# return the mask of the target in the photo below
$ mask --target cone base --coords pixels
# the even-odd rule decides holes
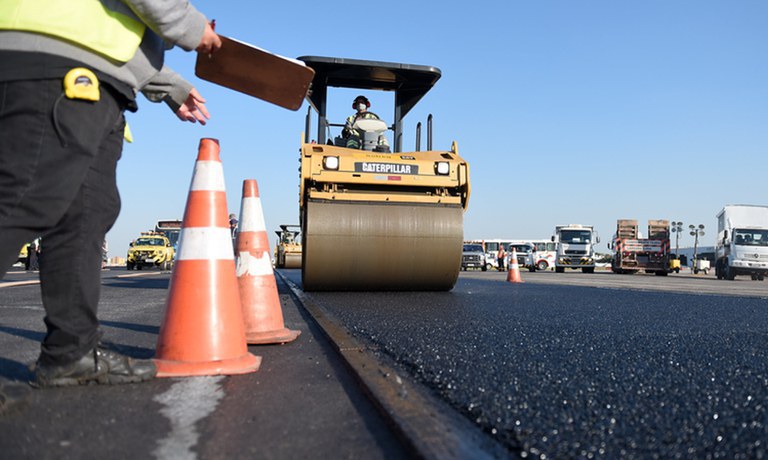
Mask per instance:
[[[298,330],[292,330],[285,328],[280,330],[260,332],[246,332],[246,342],[253,345],[262,344],[288,343],[294,341],[302,332]]]
[[[153,360],[157,368],[157,378],[195,376],[234,375],[254,372],[258,370],[262,360],[261,356],[256,356],[250,353],[246,354],[237,358],[203,362],[187,362],[158,359]]]

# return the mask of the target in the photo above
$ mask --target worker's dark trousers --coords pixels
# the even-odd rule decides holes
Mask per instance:
[[[0,82],[0,273],[4,273],[16,261],[21,246],[42,234],[40,278],[47,333],[42,344],[40,361],[49,364],[65,364],[78,360],[97,344],[99,338],[97,308],[100,292],[101,253],[105,235],[119,214],[120,200],[116,185],[116,165],[122,150],[124,123],[122,104],[109,87],[102,85],[100,101],[96,102],[69,99],[62,96],[62,80],[44,80]]]

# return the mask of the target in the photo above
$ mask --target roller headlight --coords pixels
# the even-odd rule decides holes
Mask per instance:
[[[448,175],[450,171],[450,164],[447,162],[436,162],[435,165],[435,170],[436,174],[441,175]]]
[[[326,156],[324,157],[323,158],[323,165],[325,169],[330,170],[338,170],[339,168],[339,158],[336,156]]]

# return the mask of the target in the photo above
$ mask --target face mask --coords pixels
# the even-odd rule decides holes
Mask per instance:
[[[360,103],[357,106],[357,110],[359,111],[363,111],[367,109],[366,104],[362,103]]]

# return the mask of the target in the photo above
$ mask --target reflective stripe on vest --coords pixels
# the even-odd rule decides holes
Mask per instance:
[[[52,36],[70,41],[103,55],[121,62],[126,62],[134,56],[141,42],[146,26],[139,21],[124,14],[106,8],[104,4],[97,0],[72,0],[66,1],[52,0],[1,0],[0,5],[0,29],[33,32]]]

